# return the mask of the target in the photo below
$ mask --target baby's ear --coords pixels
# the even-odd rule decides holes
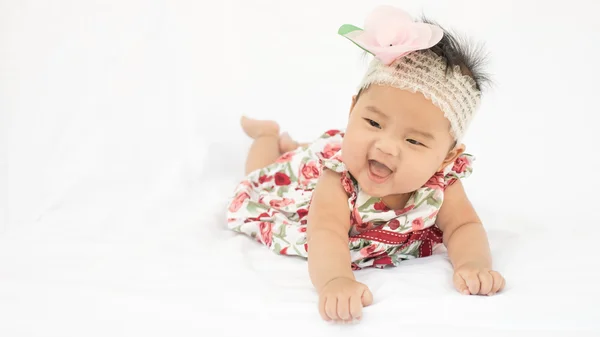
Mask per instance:
[[[443,170],[447,165],[455,161],[459,156],[463,154],[466,148],[464,144],[459,144],[449,151],[441,166],[438,170],[439,171]]]

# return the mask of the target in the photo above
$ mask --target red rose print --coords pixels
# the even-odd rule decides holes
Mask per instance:
[[[283,247],[285,248],[281,249],[280,254],[283,255],[287,255],[287,251],[288,247]]]
[[[408,206],[401,210],[396,210],[395,213],[397,215],[399,215],[407,212],[411,210],[415,207],[415,205],[411,205],[409,206]]]
[[[382,200],[373,205],[374,209],[378,211],[385,211],[389,210],[388,208]]]
[[[249,193],[243,192],[238,194],[237,194],[235,198],[232,201],[229,207],[229,211],[232,212],[237,212],[241,207],[244,201],[250,197]]]
[[[300,171],[302,176],[305,178],[303,179],[309,180],[314,179],[319,177],[319,169],[316,163],[317,162],[312,161],[307,163],[302,166]]]
[[[289,185],[291,182],[289,176],[284,173],[280,172],[278,172],[274,174],[275,184],[278,186],[282,186]]]
[[[276,161],[277,163],[281,163],[288,162],[293,158],[294,152],[287,152],[279,157]]]
[[[271,200],[269,203],[271,207],[277,208],[281,208],[289,205],[293,203],[294,202],[293,199],[285,198],[281,199],[283,200]]]
[[[445,187],[444,182],[444,176],[442,172],[437,172],[425,183],[425,187],[431,188],[434,189],[442,189]]]
[[[332,157],[336,154],[341,150],[341,144],[339,143],[328,143],[324,148],[321,154],[323,158],[328,159]]]
[[[364,257],[369,257],[375,251],[377,247],[375,244],[371,244],[370,246],[365,247],[360,250],[360,254]]]
[[[308,252],[308,244],[304,244],[305,251]]]
[[[400,223],[399,220],[395,219],[393,219],[388,223],[388,227],[389,225],[390,229],[395,230],[399,228],[400,227]]]
[[[269,181],[273,180],[273,176],[269,176],[263,175],[259,177],[259,183],[262,184],[266,183],[267,182],[271,182]]]
[[[346,193],[350,194],[353,193],[354,187],[353,189],[353,184],[350,178],[345,174],[342,177],[341,181],[344,189]]]
[[[424,223],[422,218],[417,218],[412,221],[412,229],[415,230],[419,230],[423,229]]]
[[[305,209],[298,209],[297,212],[298,215],[300,219],[301,219],[307,215],[308,213],[309,212]]]
[[[462,157],[458,157],[455,161],[452,170],[456,172],[457,173],[463,173],[466,169],[468,165],[468,159],[464,157],[460,156]]]
[[[325,133],[328,134],[330,136],[334,136],[338,134],[339,133],[341,132],[338,130],[330,130]]]
[[[261,222],[259,226],[260,232],[260,236],[261,240],[265,245],[270,247],[272,243],[272,223],[268,222]]]

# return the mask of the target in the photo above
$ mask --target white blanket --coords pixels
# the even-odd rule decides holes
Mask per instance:
[[[597,206],[597,149],[600,139],[590,115],[595,111],[594,89],[584,81],[600,76],[596,63],[597,46],[584,35],[600,29],[594,18],[596,4],[571,1],[568,7],[538,9],[536,1],[503,2],[459,1],[405,1],[409,10],[428,14],[488,41],[494,61],[490,67],[497,82],[473,125],[466,147],[478,157],[474,174],[464,183],[488,230],[495,266],[508,279],[506,291],[493,297],[462,296],[452,288],[450,267],[444,252],[391,269],[358,271],[356,276],[372,289],[376,303],[365,309],[363,321],[356,325],[331,325],[321,322],[304,260],[275,255],[256,242],[225,230],[225,206],[232,188],[240,178],[249,141],[241,133],[236,121],[243,112],[259,118],[275,118],[299,140],[309,140],[328,128],[342,127],[353,91],[364,67],[356,48],[335,34],[338,26],[346,22],[360,26],[367,6],[364,1],[227,1],[208,4],[198,1],[0,1],[0,110],[5,160],[2,167],[0,242],[0,336],[240,336],[247,333],[265,336],[322,336],[373,335],[428,336],[447,334],[498,336],[556,332],[579,336],[600,334]],[[565,68],[559,61],[578,52],[576,61]]]

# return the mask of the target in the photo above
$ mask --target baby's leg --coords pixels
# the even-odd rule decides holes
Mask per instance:
[[[243,116],[241,120],[241,125],[245,133],[254,140],[250,148],[246,161],[245,170],[246,174],[269,165],[276,161],[281,155],[279,144],[279,125],[273,121],[266,121],[251,119]]]

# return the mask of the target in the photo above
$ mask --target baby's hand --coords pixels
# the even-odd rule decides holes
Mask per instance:
[[[492,270],[484,268],[478,268],[474,266],[465,265],[455,270],[453,280],[454,285],[459,292],[466,295],[493,295],[503,289],[505,285],[505,280],[501,274]]]
[[[327,321],[342,321],[347,322],[360,319],[362,315],[362,307],[372,304],[373,299],[372,294],[366,285],[348,278],[343,277],[332,280],[324,286],[319,295],[319,310],[323,319]]]

